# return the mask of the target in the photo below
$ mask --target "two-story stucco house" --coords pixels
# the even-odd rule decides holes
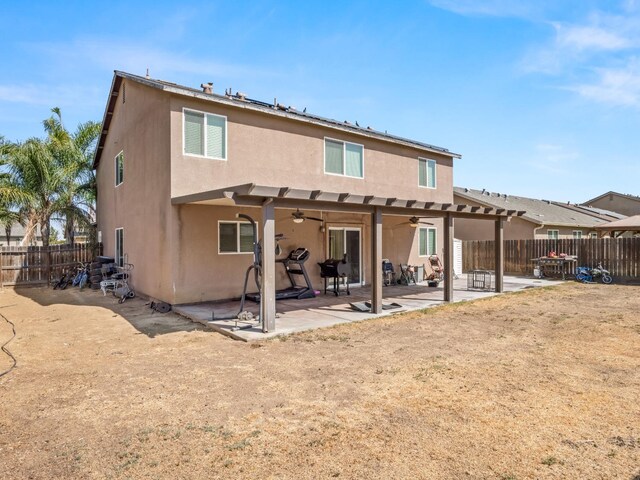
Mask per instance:
[[[305,266],[315,289],[322,289],[318,262],[347,255],[351,264],[350,285],[373,285],[373,310],[381,308],[380,265],[384,257],[395,263],[424,264],[431,253],[450,258],[453,216],[481,217],[501,223],[504,218],[517,212],[453,205],[453,162],[459,155],[439,147],[342,122],[326,119],[287,107],[252,100],[240,93],[214,94],[209,83],[198,89],[115,71],[94,164],[98,185],[97,224],[105,254],[136,265],[131,279],[138,293],[173,304],[237,298],[242,290],[245,271],[253,260],[251,230],[236,214],[245,213],[255,219],[263,246],[263,296],[267,317],[275,316],[274,289],[287,286],[287,276],[275,261],[275,234],[285,235],[280,245],[285,253],[302,246],[311,253]],[[444,293],[450,297],[452,288],[449,284]]]

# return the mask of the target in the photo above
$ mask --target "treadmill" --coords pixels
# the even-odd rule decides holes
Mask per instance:
[[[284,267],[291,285],[291,287],[285,289],[277,290],[275,296],[276,300],[291,299],[301,299],[314,298],[316,295],[304,265],[304,263],[309,259],[310,253],[305,247],[299,247],[289,253],[287,257],[276,260],[276,263],[282,263]],[[256,302],[260,302],[260,292],[252,293],[246,295],[247,299]],[[296,276],[302,276],[304,280],[305,285],[298,285],[296,281]]]

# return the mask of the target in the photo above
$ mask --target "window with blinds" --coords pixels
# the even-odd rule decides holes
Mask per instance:
[[[185,109],[183,117],[184,133],[184,153],[189,155],[202,156],[210,158],[226,160],[226,117],[218,115],[194,111]]]
[[[345,176],[357,178],[363,178],[364,174],[363,147],[362,145],[325,138],[325,173]]]
[[[436,161],[430,159],[420,158],[418,159],[419,173],[419,186],[430,188],[436,188]]]
[[[253,230],[250,223],[245,222],[235,221],[219,221],[219,246],[218,250],[220,254],[253,253]]]
[[[428,256],[436,254],[436,239],[437,237],[435,228],[419,228],[419,256]]]
[[[115,187],[123,183],[124,175],[124,154],[122,150],[115,158]]]

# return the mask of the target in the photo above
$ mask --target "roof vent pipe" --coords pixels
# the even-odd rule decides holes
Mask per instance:
[[[203,93],[208,94],[212,94],[213,92],[213,83],[211,82],[207,82],[209,83],[204,84],[206,83],[201,84],[201,88],[203,89]]]

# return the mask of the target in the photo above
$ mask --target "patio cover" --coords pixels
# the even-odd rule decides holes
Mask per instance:
[[[263,242],[262,255],[261,314],[263,332],[271,332],[276,330],[275,282],[275,208],[311,208],[328,211],[345,211],[369,214],[371,225],[371,239],[372,313],[382,313],[382,215],[428,216],[444,218],[444,301],[449,302],[453,300],[453,218],[482,218],[495,221],[495,292],[503,292],[504,250],[504,222],[513,216],[522,216],[527,212],[495,207],[473,206],[420,201],[415,199],[404,199],[312,190],[305,190],[285,187],[262,186],[254,184],[244,184],[226,188],[175,197],[171,200],[173,205],[191,204],[253,206],[262,208],[261,236]]]
[[[640,215],[637,215],[629,217],[623,219],[614,221],[601,225],[595,227],[599,234],[599,236],[607,232],[611,233],[613,235],[617,232],[623,233],[631,231],[632,232],[640,232]]]

